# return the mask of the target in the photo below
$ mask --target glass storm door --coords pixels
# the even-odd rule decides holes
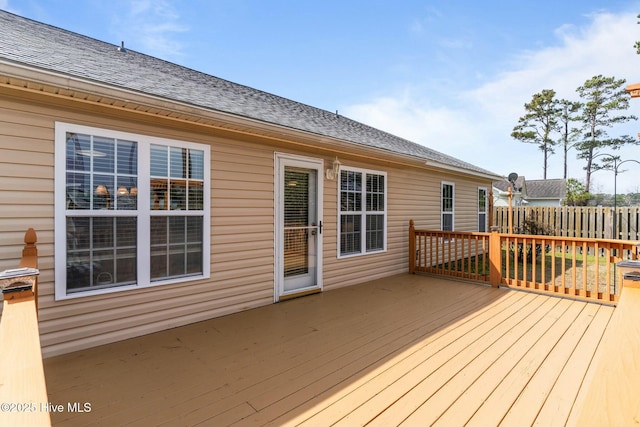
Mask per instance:
[[[320,257],[319,257],[322,226],[319,216],[319,182],[323,176],[318,173],[323,169],[306,167],[298,161],[292,162],[283,159],[280,169],[280,204],[279,257],[280,281],[277,298],[284,296],[317,289],[320,287],[319,272]]]

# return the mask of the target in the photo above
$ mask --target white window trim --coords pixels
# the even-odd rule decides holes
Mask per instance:
[[[342,213],[341,208],[341,174],[336,178],[337,184],[337,223],[336,227],[337,233],[337,259],[343,259],[356,257],[383,253],[387,252],[387,245],[388,225],[387,221],[388,203],[388,190],[389,186],[386,172],[382,171],[360,168],[345,166],[341,166],[339,170],[362,173],[363,175],[361,194],[362,196],[361,204],[362,208],[361,214],[362,222],[361,251],[359,253],[341,254],[341,217]],[[382,249],[373,251],[366,251],[366,231],[365,227],[366,223],[366,174],[383,176],[385,181],[384,202],[385,209],[383,213],[384,229],[383,239],[384,241]],[[353,215],[353,213],[345,212],[344,215]]]
[[[486,233],[488,229],[488,218],[489,200],[489,196],[487,187],[478,187],[478,198],[477,202],[478,210],[478,232],[479,230],[480,218],[480,214],[485,214],[484,229]],[[479,206],[479,195],[480,191],[484,191],[485,195],[485,209],[484,211],[480,211]]]
[[[210,278],[210,146],[201,144],[112,130],[60,122],[55,122],[54,185],[55,223],[55,300],[64,300],[126,291],[131,290],[205,279]],[[139,199],[137,211],[107,211],[106,216],[131,216],[133,212],[137,212],[138,219],[137,236],[137,284],[70,293],[67,293],[66,284],[67,270],[66,253],[67,249],[66,230],[66,132],[73,132],[136,141],[138,145],[138,195],[150,194],[150,182],[149,178],[150,160],[150,144],[174,146],[195,149],[204,151],[203,211],[181,211],[185,215],[203,215],[203,274],[150,282],[150,259],[149,255],[150,239],[150,216],[151,210],[147,199],[143,196]],[[80,212],[75,216],[94,216],[94,211]]]
[[[440,231],[446,231],[443,229],[444,225],[442,219],[444,214],[451,214],[452,218],[451,222],[452,226],[452,230],[446,230],[449,231],[455,231],[455,207],[456,205],[455,200],[456,198],[455,183],[446,181],[442,181],[440,191]],[[446,184],[452,186],[453,197],[452,204],[452,212],[444,212],[443,199],[443,189]]]

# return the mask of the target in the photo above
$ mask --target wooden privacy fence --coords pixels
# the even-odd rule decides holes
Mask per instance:
[[[617,214],[615,225],[618,231],[617,238],[614,229],[614,209],[610,207],[559,207],[541,206],[537,207],[513,207],[513,232],[522,233],[528,228],[524,225],[526,220],[534,221],[543,228],[549,231],[551,235],[567,237],[605,239],[634,240],[640,240],[640,207],[619,207],[615,210]],[[508,207],[495,207],[493,213],[494,225],[499,227],[501,233],[508,233]]]
[[[473,280],[489,284],[495,287],[502,286],[612,304],[618,301],[621,291],[622,278],[616,267],[616,263],[623,260],[638,260],[640,252],[640,242],[605,239],[597,239],[493,233],[469,233],[426,230],[416,230],[412,220],[409,229],[409,273],[423,272]]]

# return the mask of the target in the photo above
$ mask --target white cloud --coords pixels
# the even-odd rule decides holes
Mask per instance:
[[[170,2],[165,0],[134,0],[128,3],[128,12],[114,17],[113,31],[128,45],[135,49],[154,56],[175,60],[183,55],[183,45],[176,39],[175,34],[186,32],[189,28],[180,22],[180,17],[176,10]]]
[[[11,6],[10,7],[9,0],[0,0],[0,9],[1,9],[8,12],[16,14],[19,14],[19,10]]]
[[[453,87],[449,99],[430,100],[431,93],[416,89],[417,84],[409,85],[404,91],[345,108],[345,113],[356,119],[501,174],[514,171],[531,179],[542,179],[542,155],[535,145],[519,143],[511,138],[510,134],[519,117],[524,113],[524,103],[529,102],[533,94],[545,89],[554,89],[560,98],[578,100],[575,89],[594,75],[614,76],[627,79],[627,84],[640,82],[640,56],[635,54],[633,44],[640,36],[635,12],[617,14],[601,13],[592,15],[589,24],[582,27],[566,25],[556,29],[556,45],[522,53],[510,59],[510,66],[494,78],[477,88],[462,92]],[[640,170],[632,165],[625,173],[618,176],[618,188],[620,192],[634,191],[640,181]],[[598,189],[613,192],[613,172],[601,171],[592,177]],[[551,156],[547,178],[562,177],[563,156],[559,153]],[[569,152],[570,177],[584,179],[583,161],[575,159],[575,152]],[[610,129],[610,134],[630,134],[635,136],[640,130],[640,121]],[[631,158],[640,159],[640,147],[629,147],[620,152],[623,159]],[[629,113],[640,116],[640,100],[632,100]],[[433,107],[435,101],[439,107]]]

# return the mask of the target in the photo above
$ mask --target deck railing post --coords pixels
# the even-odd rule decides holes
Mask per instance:
[[[410,219],[409,228],[409,255],[408,253],[409,261],[409,274],[415,274],[416,250],[416,243],[415,228],[414,221]]]
[[[24,240],[25,245],[22,251],[22,257],[18,267],[38,268],[38,250],[36,245],[37,239],[37,234],[33,228],[29,228],[25,233]],[[36,316],[38,316],[38,293],[37,278],[33,287],[33,291],[35,302],[36,312]]]
[[[491,286],[496,288],[500,286],[502,279],[502,269],[501,236],[498,231],[500,227],[492,227],[489,239],[489,253],[490,273],[489,277]]]

